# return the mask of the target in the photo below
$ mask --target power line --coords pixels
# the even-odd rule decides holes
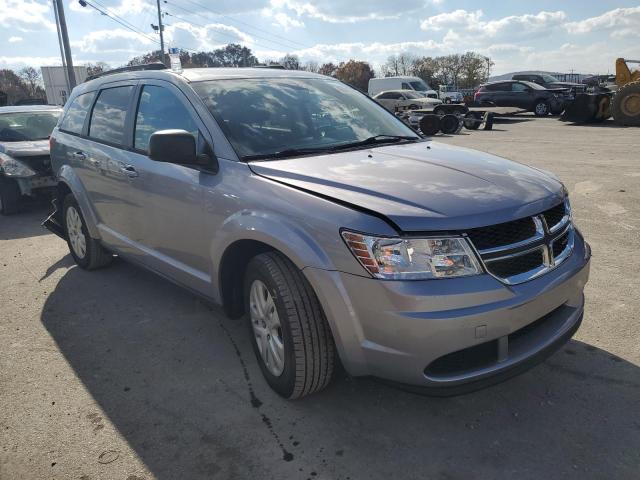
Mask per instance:
[[[80,0],[80,5],[85,6],[90,6],[103,15],[106,16],[117,23],[131,31],[157,44],[161,43],[156,39],[149,36],[143,32],[139,30],[134,26],[114,13],[108,11],[104,5],[100,4],[105,10],[101,9],[87,0]],[[96,0],[92,0],[98,3],[100,3]]]
[[[275,37],[280,38],[291,43],[299,45],[300,46],[294,46],[285,44],[277,40],[275,40],[253,33],[250,34],[265,41],[276,44],[287,49],[287,50],[296,49],[301,47],[308,48],[312,48],[295,41],[284,38],[266,31],[266,30],[253,26],[243,21],[234,19],[226,15],[217,12],[211,9],[190,0],[185,0],[195,5],[216,15],[226,18],[230,21],[239,23],[251,28]],[[165,3],[173,6],[192,15],[200,16],[201,14],[177,4],[173,1],[163,0]],[[257,45],[271,50],[274,47],[270,47],[256,43]]]
[[[165,9],[164,14],[173,17],[190,24],[202,28],[209,28],[208,26],[200,23],[189,20],[181,16],[169,13]],[[233,35],[225,32],[219,31],[214,32],[220,35],[226,36],[235,40],[238,39]],[[268,49],[273,49],[270,47],[254,42],[254,44],[260,47]]]

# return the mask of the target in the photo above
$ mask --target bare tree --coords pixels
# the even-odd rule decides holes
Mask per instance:
[[[302,65],[301,69],[312,73],[319,73],[320,67],[320,65],[315,61],[308,61]]]
[[[39,86],[41,82],[41,73],[33,67],[25,67],[19,71],[19,76],[25,83],[28,89],[28,93],[30,97],[35,97]]]
[[[330,62],[322,64],[319,68],[318,73],[323,75],[330,76],[334,76],[338,66],[331,62]]]

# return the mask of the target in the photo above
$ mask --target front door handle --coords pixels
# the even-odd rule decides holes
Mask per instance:
[[[130,178],[133,178],[138,177],[138,173],[134,167],[132,165],[128,165],[122,164],[120,169],[122,173]]]
[[[85,153],[81,151],[77,151],[79,152],[74,152],[72,155],[73,158],[77,160],[82,161],[86,160],[87,157]]]

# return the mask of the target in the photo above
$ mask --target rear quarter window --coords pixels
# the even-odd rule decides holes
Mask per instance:
[[[130,104],[131,96],[133,92],[133,86],[123,86],[105,89],[101,91],[95,104],[90,121],[89,136],[94,139],[117,145],[123,145],[125,138],[125,123],[127,114]]]
[[[95,96],[95,92],[91,92],[79,95],[73,99],[62,120],[59,127],[62,131],[75,134],[81,134],[86,117],[93,102]]]

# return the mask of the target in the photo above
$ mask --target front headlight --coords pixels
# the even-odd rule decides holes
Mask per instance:
[[[29,166],[3,153],[0,153],[0,169],[6,176],[11,177],[30,177],[36,175],[36,172],[32,170]]]
[[[482,270],[478,260],[466,239],[461,237],[417,238],[377,237],[348,231],[342,231],[342,237],[354,255],[367,271],[376,278],[392,280],[414,280],[457,277],[481,274]]]

